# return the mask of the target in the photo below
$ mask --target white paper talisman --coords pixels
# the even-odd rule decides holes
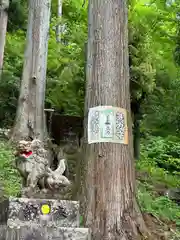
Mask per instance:
[[[89,109],[88,118],[88,142],[89,144],[94,143],[107,142],[124,144],[128,144],[128,137],[127,116],[127,111],[124,109],[116,107],[108,106],[97,106],[99,107],[94,107]]]

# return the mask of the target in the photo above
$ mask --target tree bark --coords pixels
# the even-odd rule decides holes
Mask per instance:
[[[1,77],[3,66],[4,51],[6,38],[7,27],[8,17],[9,0],[0,0],[0,77]]]
[[[92,232],[92,239],[97,240],[135,240],[148,236],[148,231],[146,228],[143,218],[138,206],[135,195],[135,170],[133,154],[132,127],[130,116],[128,125],[129,135],[129,145],[110,143],[105,143],[87,144],[87,117],[89,108],[101,105],[119,107],[126,109],[130,113],[129,73],[128,56],[128,26],[126,1],[122,0],[89,0],[89,20],[87,66],[86,75],[87,79],[85,109],[85,135],[84,139],[85,155],[85,165],[83,194],[85,196],[83,208],[85,225],[91,228]]]
[[[44,127],[45,122],[44,105],[45,98],[46,76],[47,61],[48,43],[49,24],[50,18],[50,12],[51,0],[29,0],[29,7],[28,26],[26,43],[26,47],[24,59],[24,63],[20,93],[18,106],[15,124],[12,136],[12,140],[17,140],[27,138],[39,138],[40,140],[44,140],[45,126]]]

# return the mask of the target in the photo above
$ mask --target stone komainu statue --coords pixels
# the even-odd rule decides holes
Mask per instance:
[[[17,145],[15,153],[14,151],[15,159],[15,164],[16,168],[19,172],[22,178],[22,183],[23,187],[26,187],[27,178],[32,169],[32,160],[33,162],[32,156],[32,152],[30,147],[31,143],[32,142],[21,140]]]
[[[16,158],[15,163],[16,167],[20,174],[23,180],[22,184],[24,189],[25,188],[29,191],[33,191],[39,187],[43,189],[48,189],[50,190],[57,189],[63,186],[68,186],[71,184],[67,177],[63,175],[66,170],[67,162],[66,164],[66,159],[60,159],[57,169],[53,171],[49,165],[48,155],[48,151],[45,150],[41,141],[36,139],[31,142],[29,141],[20,141],[17,146],[17,149],[15,153]]]

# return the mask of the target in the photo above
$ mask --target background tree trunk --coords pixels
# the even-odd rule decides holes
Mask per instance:
[[[0,0],[0,77],[1,77],[3,66],[4,50],[5,46],[6,34],[7,28],[8,16],[9,0]]]
[[[130,116],[128,125],[129,133],[129,145],[106,143],[87,144],[87,119],[88,109],[95,106],[105,105],[124,108],[130,113],[129,73],[128,56],[128,45],[127,6],[124,0],[89,0],[89,32],[88,43],[87,78],[86,94],[85,113],[85,164],[85,183],[83,193],[85,197],[84,214],[85,225],[91,228],[92,232],[92,239],[105,240],[114,240],[141,239],[141,236],[147,236],[148,234],[144,221],[136,201],[135,194],[135,170],[133,154],[132,132],[132,128]]]
[[[140,129],[140,125],[141,121],[143,118],[142,106],[144,101],[146,97],[146,93],[144,92],[143,91],[141,98],[137,99],[133,101],[131,101],[131,113],[133,117],[133,136],[134,136],[133,141],[134,153],[134,157],[137,161],[140,157],[140,142],[141,138]]]
[[[44,111],[45,92],[46,82],[47,55],[48,49],[48,37],[50,16],[50,12],[51,0],[29,0],[29,7],[28,28],[27,33],[26,48],[24,60],[24,64],[21,87],[16,119],[12,137],[13,140],[17,140],[27,138],[29,137],[34,138],[38,138],[43,141],[45,128]]]
[[[62,7],[63,3],[62,0],[57,0],[57,16],[58,18],[62,17]],[[56,40],[59,44],[61,41],[61,24],[58,23],[56,27]]]
[[[133,134],[134,132],[133,136],[134,134],[133,141],[134,153],[134,157],[137,161],[140,157],[140,121],[138,117],[139,117],[138,115],[136,116],[135,114],[134,119],[134,129]]]

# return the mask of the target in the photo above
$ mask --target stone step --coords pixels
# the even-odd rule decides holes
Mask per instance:
[[[26,222],[34,224],[42,225],[44,220],[48,226],[69,227],[79,227],[79,203],[75,201],[62,200],[44,199],[40,199],[18,198],[9,198],[9,199],[0,204],[0,224],[6,224],[10,226],[12,223],[16,223],[20,226],[26,225]],[[47,204],[51,211],[46,215],[43,214],[41,210],[42,209],[42,205],[46,205],[43,210],[47,211]]]
[[[88,229],[86,228],[75,228],[55,227],[46,227],[40,226],[42,227],[28,225],[30,226],[18,227],[20,228],[15,227],[11,228],[9,227],[3,228],[3,232],[1,229],[0,236],[0,240],[50,240],[48,239],[55,240],[90,240],[90,233]]]

